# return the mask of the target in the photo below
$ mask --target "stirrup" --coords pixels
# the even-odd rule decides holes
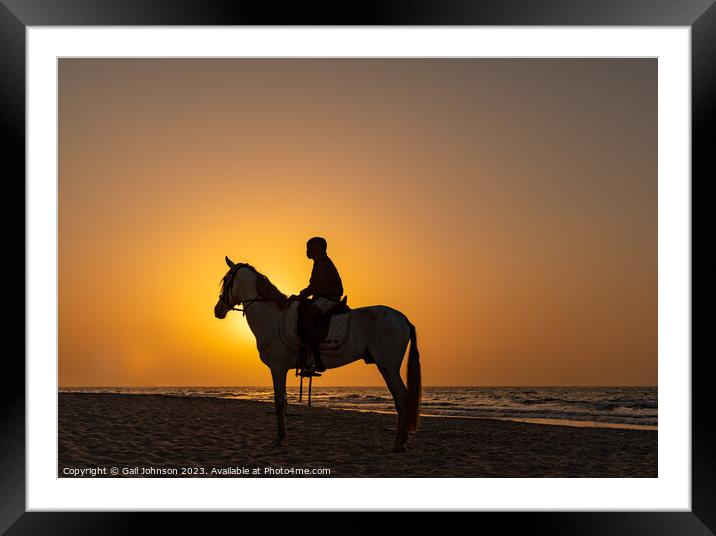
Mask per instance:
[[[321,377],[321,373],[319,372],[314,368],[309,368],[305,369],[301,369],[300,373],[297,373],[297,376],[304,377]]]

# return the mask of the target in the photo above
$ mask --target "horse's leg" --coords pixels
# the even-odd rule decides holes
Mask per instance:
[[[399,369],[395,370],[390,369],[383,366],[378,366],[379,370],[383,377],[389,390],[393,396],[396,409],[398,416],[398,423],[395,442],[393,449],[394,452],[399,452],[404,450],[404,446],[409,436],[407,429],[406,413],[407,409],[407,400],[408,394],[407,389],[401,378]]]
[[[277,433],[273,443],[273,447],[280,447],[285,439],[286,433],[285,417],[286,411],[286,379],[287,371],[283,369],[271,369],[274,393],[275,411],[277,422]]]

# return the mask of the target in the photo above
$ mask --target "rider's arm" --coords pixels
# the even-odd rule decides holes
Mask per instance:
[[[315,290],[315,285],[317,278],[317,263],[314,262],[312,271],[308,286],[302,290],[299,294],[299,298],[304,299],[314,294]]]
[[[311,275],[308,286],[300,292],[299,297],[303,299],[315,294],[317,287],[320,288],[321,282],[325,280],[326,274],[326,267],[324,263],[319,260],[315,260],[313,266]]]

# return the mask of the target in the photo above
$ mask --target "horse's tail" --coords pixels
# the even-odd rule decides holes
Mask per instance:
[[[408,431],[416,431],[418,427],[420,411],[421,395],[421,371],[419,359],[419,351],[417,345],[417,340],[415,326],[406,318],[410,331],[410,347],[407,368],[407,389],[408,393],[406,418]]]

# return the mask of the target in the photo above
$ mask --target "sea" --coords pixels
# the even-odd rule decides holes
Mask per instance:
[[[460,387],[422,387],[421,415],[427,417],[487,418],[560,425],[644,429],[657,429],[658,423],[657,414],[658,404],[657,387]],[[312,389],[312,406],[344,410],[395,413],[392,397],[386,387],[326,387],[315,382]],[[159,394],[184,397],[213,397],[273,402],[272,387],[83,387],[79,388],[61,388],[60,392],[116,393],[131,394]],[[289,404],[299,404],[299,387],[288,386],[287,394]],[[307,383],[305,381],[302,404],[307,402]]]

